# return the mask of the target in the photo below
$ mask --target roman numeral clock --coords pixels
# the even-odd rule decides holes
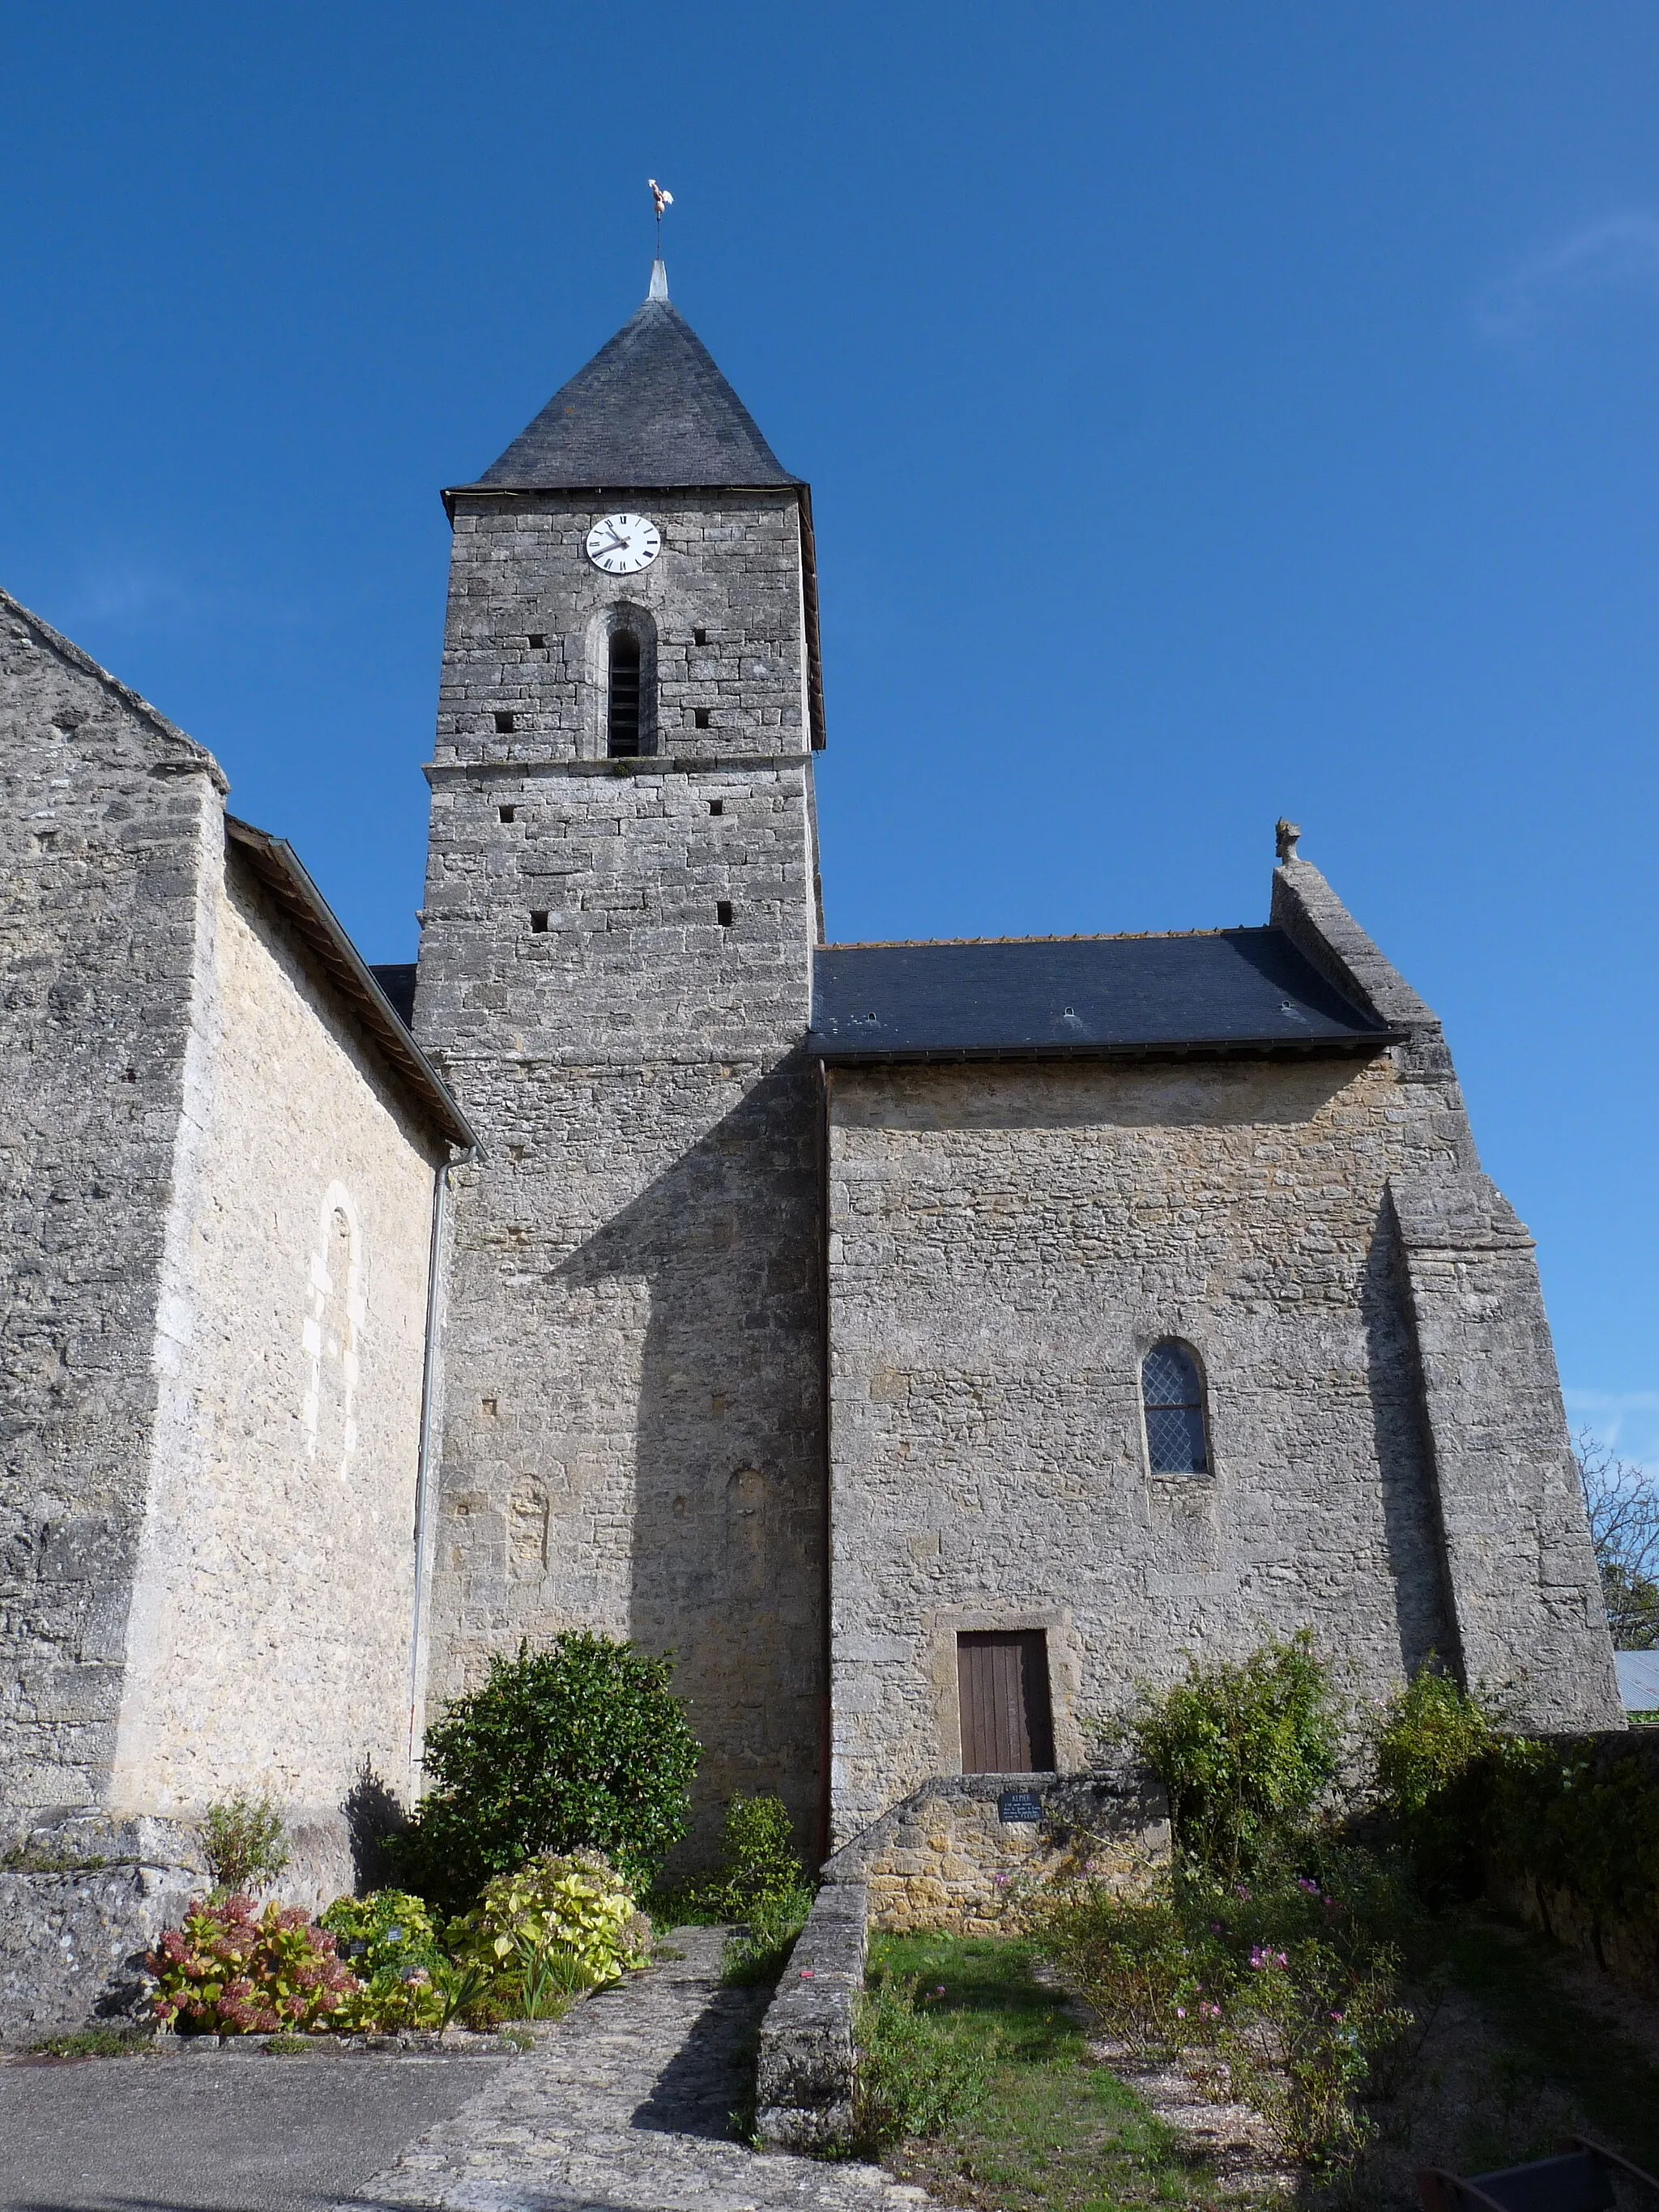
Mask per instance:
[[[661,538],[657,526],[642,515],[622,512],[607,515],[594,523],[586,536],[586,549],[588,558],[606,574],[629,575],[640,573],[654,562],[661,550]]]

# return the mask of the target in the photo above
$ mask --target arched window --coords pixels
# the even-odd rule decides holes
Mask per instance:
[[[1151,1347],[1142,1362],[1141,1380],[1146,1437],[1151,1469],[1157,1474],[1206,1474],[1210,1468],[1202,1386],[1195,1358],[1187,1346],[1176,1340],[1165,1340]]]
[[[641,751],[641,647],[637,635],[621,629],[611,635],[609,643],[609,680],[607,716],[607,748],[610,757],[638,757]]]

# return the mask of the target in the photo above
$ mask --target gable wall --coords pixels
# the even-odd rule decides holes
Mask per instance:
[[[100,1802],[113,1747],[133,1553],[142,1516],[155,1394],[152,1351],[173,1152],[182,1107],[203,868],[217,832],[221,804],[213,764],[71,655],[10,603],[0,603],[0,1182],[5,1327],[0,1334],[0,1381],[7,1416],[0,1460],[0,1817]]]
[[[333,995],[319,984],[233,847],[216,899],[210,990],[202,998],[205,1111],[179,1200],[162,1345],[161,1435],[131,1622],[129,1674],[111,1802],[121,1813],[191,1814],[234,1789],[268,1790],[313,1838],[319,1884],[331,1894],[350,1879],[338,1813],[364,1766],[408,1797],[416,1498],[434,1170],[432,1142]]]
[[[1085,1763],[1089,1724],[1123,1708],[1138,1682],[1168,1683],[1191,1652],[1241,1657],[1264,1636],[1310,1626],[1352,1689],[1382,1692],[1449,1638],[1432,1484],[1388,1177],[1403,1169],[1440,1175],[1455,1158],[1432,1093],[1403,1083],[1389,1057],[1371,1060],[835,1071],[830,1104],[830,1286],[835,1834],[843,1840],[930,1775],[960,1768],[954,1639],[959,1630],[1041,1627],[1048,1632],[1060,1768]],[[1140,1356],[1164,1334],[1191,1342],[1207,1376],[1213,1479],[1149,1474],[1138,1389]]]

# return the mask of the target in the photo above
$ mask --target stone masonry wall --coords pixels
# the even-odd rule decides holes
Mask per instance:
[[[825,1863],[826,1881],[860,1881],[867,1888],[870,1926],[897,1932],[931,1929],[975,1936],[1009,1932],[1025,1893],[1061,1877],[1085,1875],[1121,1892],[1139,1890],[1170,1860],[1171,1837],[1164,1795],[1150,1776],[1122,1766],[1060,1778],[975,1774],[937,1777],[890,1809]],[[1003,1819],[1011,1789],[1036,1803],[1035,1819]]]
[[[234,847],[218,878],[208,986],[198,1006],[204,1073],[190,1103],[198,1125],[178,1190],[173,1268],[160,1342],[161,1431],[128,1640],[128,1678],[109,1803],[120,1814],[191,1814],[236,1788],[270,1790],[307,1841],[311,1886],[331,1896],[352,1878],[343,1804],[368,1765],[384,1784],[408,1796],[415,1509],[434,1168],[432,1139],[326,988],[321,986]]]
[[[1531,1238],[1491,1182],[1479,1175],[1425,1181],[1395,1178],[1389,1190],[1401,1241],[1433,1455],[1451,1608],[1466,1677],[1516,1702],[1531,1728],[1620,1727],[1623,1716],[1595,1560],[1569,1439]]]
[[[0,1383],[6,1414],[0,1461],[0,1826],[21,1828],[33,1813],[100,1804],[114,1745],[130,1591],[156,1399],[152,1354],[173,1150],[184,1088],[201,872],[217,830],[223,781],[209,757],[50,629],[0,593],[0,954],[7,984],[0,1011],[0,1190],[3,1191],[4,1331],[0,1334]]]
[[[836,1836],[850,1836],[928,1774],[960,1768],[955,1642],[959,1629],[1046,1629],[1060,1770],[1084,1765],[1090,1724],[1119,1711],[1139,1681],[1168,1682],[1188,1651],[1240,1656],[1266,1635],[1310,1626],[1353,1689],[1383,1690],[1448,1639],[1434,1505],[1386,1179],[1402,1163],[1431,1170],[1445,1149],[1387,1058],[1372,1060],[992,1067],[835,1073],[830,1120]],[[1166,1334],[1194,1346],[1206,1383],[1214,1473],[1198,1479],[1148,1473],[1139,1389],[1140,1357]]]
[[[630,611],[641,617],[653,659],[659,695],[646,725],[660,756],[700,760],[719,753],[763,758],[806,747],[806,677],[799,506],[793,492],[616,493],[596,504],[592,496],[552,493],[457,503],[435,761],[510,763],[604,757],[609,631]],[[637,577],[608,578],[585,558],[585,536],[603,514],[629,507],[647,513],[661,532],[664,552]],[[500,713],[514,717],[510,733],[496,728]]]
[[[833,1769],[836,1837],[851,1836],[927,1775],[960,1766],[955,1637],[981,1629],[1046,1631],[1060,1769],[1083,1765],[1091,1727],[1121,1711],[1139,1683],[1168,1683],[1189,1652],[1239,1657],[1264,1637],[1310,1626],[1350,1693],[1382,1694],[1432,1652],[1517,1692],[1521,1717],[1553,1727],[1616,1725],[1619,1711],[1583,1512],[1569,1477],[1559,1388],[1529,1238],[1481,1174],[1441,1027],[1304,862],[1276,871],[1273,916],[1325,974],[1407,1035],[1374,1060],[837,1070],[830,1097]],[[1164,1335],[1194,1346],[1206,1391],[1212,1470],[1203,1479],[1150,1473],[1139,1395],[1140,1358]]]
[[[814,1838],[822,1720],[823,1413],[817,1073],[799,1056],[808,1018],[817,884],[805,711],[798,513],[792,495],[708,494],[696,507],[617,494],[663,528],[665,554],[639,579],[605,579],[580,551],[594,508],[552,497],[458,508],[416,1024],[483,1139],[478,1160],[455,1176],[441,1508],[434,1567],[432,1700],[478,1679],[490,1653],[583,1625],[672,1650],[705,1753],[695,1850],[708,1846],[720,1801],[736,1789],[781,1790]],[[650,614],[659,690],[657,753],[636,763],[604,760],[601,640],[628,607]]]

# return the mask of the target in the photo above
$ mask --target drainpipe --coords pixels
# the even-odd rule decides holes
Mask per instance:
[[[419,1795],[415,1786],[421,1771],[417,1738],[427,1650],[428,1532],[434,1410],[437,1389],[442,1258],[449,1176],[452,1165],[465,1165],[476,1156],[472,1147],[438,1165],[434,1179],[429,1248],[414,1528],[415,1565],[410,1671],[409,1768],[412,1797]]]

